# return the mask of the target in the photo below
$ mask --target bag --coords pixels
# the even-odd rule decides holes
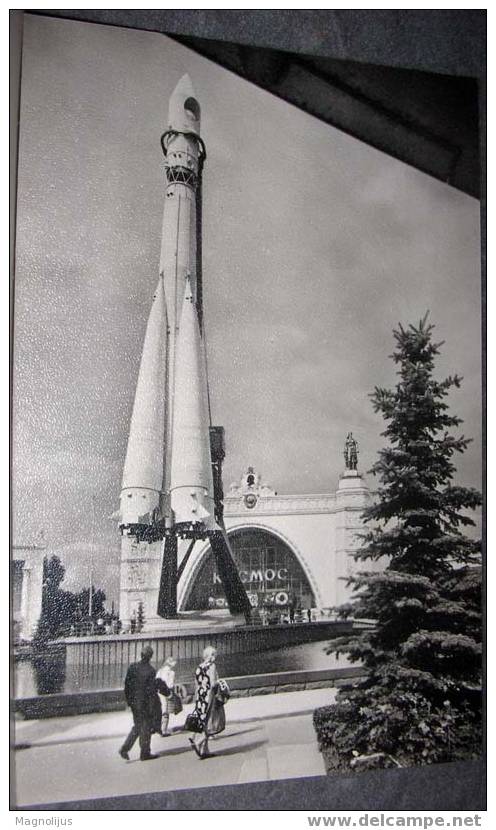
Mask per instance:
[[[185,730],[198,733],[203,733],[203,727],[200,721],[200,719],[197,713],[193,712],[186,717],[185,726]]]
[[[225,712],[223,703],[219,701],[216,697],[214,697],[208,715],[206,731],[209,736],[218,734],[225,730],[226,724]]]
[[[155,690],[168,699],[172,693],[172,691],[162,679],[156,676],[155,681]]]
[[[177,715],[181,713],[183,709],[182,703],[180,698],[176,691],[174,690],[171,695],[168,701],[172,709],[172,714]]]
[[[215,690],[215,698],[217,702],[221,704],[225,704],[229,700],[230,696],[230,689],[226,681],[222,679],[220,679]]]
[[[161,733],[161,722],[162,712],[160,700],[157,693],[150,700],[149,705],[149,709],[150,725],[152,733]]]

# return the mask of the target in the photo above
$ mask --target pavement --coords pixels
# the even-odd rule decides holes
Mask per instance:
[[[337,689],[328,688],[231,699],[226,706],[226,731],[210,741],[211,758],[199,760],[191,749],[182,728],[186,715],[193,709],[191,704],[177,717],[171,717],[169,726],[174,732],[169,738],[153,735],[151,749],[159,758],[146,762],[140,762],[138,741],[131,751],[129,762],[120,758],[118,750],[132,723],[129,711],[63,717],[30,721],[15,721],[14,799],[18,807],[92,798],[155,792],[323,775],[325,770],[312,722],[313,709],[333,702]]]

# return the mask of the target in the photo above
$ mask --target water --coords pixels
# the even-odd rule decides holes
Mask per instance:
[[[65,666],[64,656],[53,656],[30,661],[16,662],[15,671],[16,698],[21,698],[60,692],[68,693],[123,688],[124,677],[127,667],[119,664],[95,665],[82,673],[80,668],[71,665]],[[347,660],[342,656],[338,661],[335,655],[326,655],[325,650],[328,640],[269,650],[229,655],[220,655],[217,660],[219,674],[225,677],[302,670],[313,670],[344,667],[348,665]],[[198,658],[179,660],[176,666],[176,682],[191,685]]]

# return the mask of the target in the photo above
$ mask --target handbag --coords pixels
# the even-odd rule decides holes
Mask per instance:
[[[217,697],[213,697],[207,721],[206,731],[209,736],[218,734],[225,730],[226,724],[224,705]]]
[[[195,711],[186,717],[185,726],[185,730],[188,731],[199,733],[203,732],[203,728],[198,715]]]
[[[215,698],[217,702],[221,704],[225,704],[229,699],[231,694],[230,689],[226,681],[222,679],[220,679],[217,684],[217,687],[215,691]]]
[[[177,692],[173,690],[170,698],[169,699],[172,709],[172,714],[177,715],[181,713],[183,708],[181,699]]]
[[[157,693],[150,699],[149,706],[149,710],[150,724],[152,733],[161,733],[161,724],[162,710],[160,700]]]
[[[159,693],[163,695],[164,697],[169,698],[172,693],[172,691],[162,679],[158,677],[155,677],[155,690]]]

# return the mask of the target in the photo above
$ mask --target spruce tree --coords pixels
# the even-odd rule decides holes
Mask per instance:
[[[427,315],[418,325],[393,331],[396,345],[392,358],[398,367],[399,381],[393,390],[377,388],[371,396],[375,411],[381,414],[388,425],[383,433],[389,445],[381,450],[371,472],[380,482],[373,504],[363,514],[368,527],[355,558],[361,562],[376,561],[386,565],[382,571],[361,570],[349,580],[355,592],[352,602],[340,614],[375,621],[375,627],[332,641],[327,652],[347,653],[351,661],[364,664],[364,679],[339,691],[335,705],[315,711],[314,720],[319,740],[331,768],[338,769],[379,765],[409,765],[476,757],[481,751],[481,637],[480,542],[465,535],[464,528],[475,524],[469,513],[482,503],[479,491],[451,483],[456,470],[452,458],[465,450],[470,440],[450,433],[462,420],[449,413],[446,398],[451,388],[461,385],[457,375],[438,382],[434,376],[435,359],[442,344],[432,342],[433,326],[427,323]]]
[[[144,626],[145,621],[143,603],[140,601],[138,605],[137,618],[136,628],[138,632],[141,632]]]

